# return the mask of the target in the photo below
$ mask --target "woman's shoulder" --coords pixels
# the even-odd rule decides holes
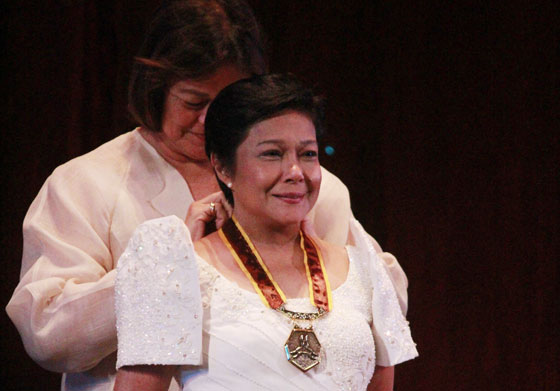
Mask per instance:
[[[118,191],[119,183],[123,182],[132,161],[131,156],[138,143],[134,132],[127,132],[103,144],[89,152],[74,158],[56,167],[46,180],[43,187],[60,193],[71,194],[83,191],[90,192],[94,191],[101,194],[105,194]]]
[[[102,144],[90,151],[74,158],[59,166],[56,170],[67,170],[71,168],[80,167],[80,168],[89,167],[93,169],[100,169],[104,170],[117,168],[115,164],[121,162],[131,150],[137,148],[139,144],[137,132],[131,131],[122,134]]]
[[[235,281],[239,284],[245,281],[245,277],[239,268],[229,250],[224,243],[218,232],[213,232],[194,243],[194,248],[197,255],[204,260],[206,264],[211,265],[214,269],[227,278]]]
[[[154,236],[166,236],[175,241],[177,238],[186,239],[190,242],[190,235],[184,235],[188,233],[188,229],[183,220],[174,215],[167,215],[169,216],[160,217],[147,220],[141,223],[136,230],[136,233],[148,233]]]
[[[183,262],[179,259],[192,257],[193,251],[193,245],[187,228],[183,221],[176,216],[171,215],[145,221],[136,228],[128,243],[126,251],[121,257],[118,264],[120,266],[131,259],[136,261],[140,261],[148,259],[155,264],[160,263]]]

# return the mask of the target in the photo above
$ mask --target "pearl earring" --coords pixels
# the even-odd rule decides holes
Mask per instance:
[[[231,189],[232,187],[232,182],[228,182],[227,185],[227,187]]]

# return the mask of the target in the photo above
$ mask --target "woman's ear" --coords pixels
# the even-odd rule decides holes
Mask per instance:
[[[210,157],[210,160],[216,174],[221,181],[227,185],[232,182],[232,179],[230,174],[229,171],[220,160],[213,152]]]

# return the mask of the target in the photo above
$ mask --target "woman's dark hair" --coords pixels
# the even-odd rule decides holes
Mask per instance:
[[[133,65],[128,94],[130,115],[144,128],[157,132],[161,131],[163,110],[168,90],[176,81],[188,79],[200,79],[213,74],[221,65],[234,64],[249,75],[265,73],[266,67],[262,33],[250,7],[244,0],[183,0],[181,1],[166,1],[158,10],[147,31],[142,45]]]
[[[291,110],[308,115],[314,125],[318,140],[324,131],[324,100],[315,94],[312,89],[304,85],[291,74],[271,74],[256,76],[238,81],[230,85],[221,91],[210,105],[207,112],[205,122],[205,147],[206,153],[209,159],[212,153],[230,173],[234,174],[235,156],[237,149],[247,136],[250,128],[254,125],[267,119],[280,115],[286,111]],[[233,196],[231,190],[222,182],[218,179],[219,184],[228,201],[233,205]]]

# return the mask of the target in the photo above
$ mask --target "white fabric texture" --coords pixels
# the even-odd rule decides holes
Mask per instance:
[[[143,224],[136,230],[118,264],[115,291],[117,314],[117,325],[118,345],[121,352],[118,356],[117,366],[140,364],[201,364],[201,339],[194,337],[202,334],[201,323],[202,312],[197,265],[191,240],[184,240],[191,236],[181,219],[173,216],[154,220]]]
[[[304,374],[286,360],[283,348],[293,326],[292,322],[281,314],[265,307],[257,294],[246,290],[224,277],[204,260],[196,255],[183,221],[171,216],[145,222],[137,230],[119,263],[116,290],[116,306],[119,341],[118,365],[151,364],[184,364],[178,376],[184,390],[319,390],[366,390],[376,364],[390,366],[417,357],[417,352],[387,272],[372,246],[347,247],[350,264],[347,280],[333,292],[333,311],[312,324],[323,349],[320,364]],[[288,299],[287,306],[291,310],[309,312],[314,310],[308,298]],[[360,240],[369,240],[357,222],[352,222],[353,234]]]
[[[373,314],[373,334],[376,341],[384,341],[378,344],[377,355],[377,364],[383,366],[390,366],[411,359],[418,355],[410,334],[410,330],[408,322],[405,318],[402,311],[395,311],[396,308],[400,309],[401,305],[392,281],[382,258],[375,250],[370,237],[355,218],[350,224],[352,235],[355,239],[355,248],[358,252],[358,258],[373,258],[373,262],[367,263],[367,272],[373,282],[373,298],[372,302]],[[391,254],[382,253],[385,258],[394,258]]]
[[[102,391],[111,390],[114,379],[117,342],[114,313],[106,309],[114,307],[114,284],[117,262],[134,230],[145,220],[171,215],[184,219],[193,198],[183,177],[171,166],[135,130],[120,136],[89,153],[72,160],[57,168],[47,180],[27,212],[23,225],[24,244],[20,280],[6,310],[21,336],[26,350],[32,359],[47,370],[67,373],[63,376],[62,391],[89,390]],[[346,243],[352,216],[348,191],[342,182],[323,168],[321,189],[317,202],[310,215],[318,235],[325,240],[341,245]],[[400,298],[406,292],[406,284],[398,289]],[[407,281],[399,267],[396,273],[401,273],[400,281]]]

